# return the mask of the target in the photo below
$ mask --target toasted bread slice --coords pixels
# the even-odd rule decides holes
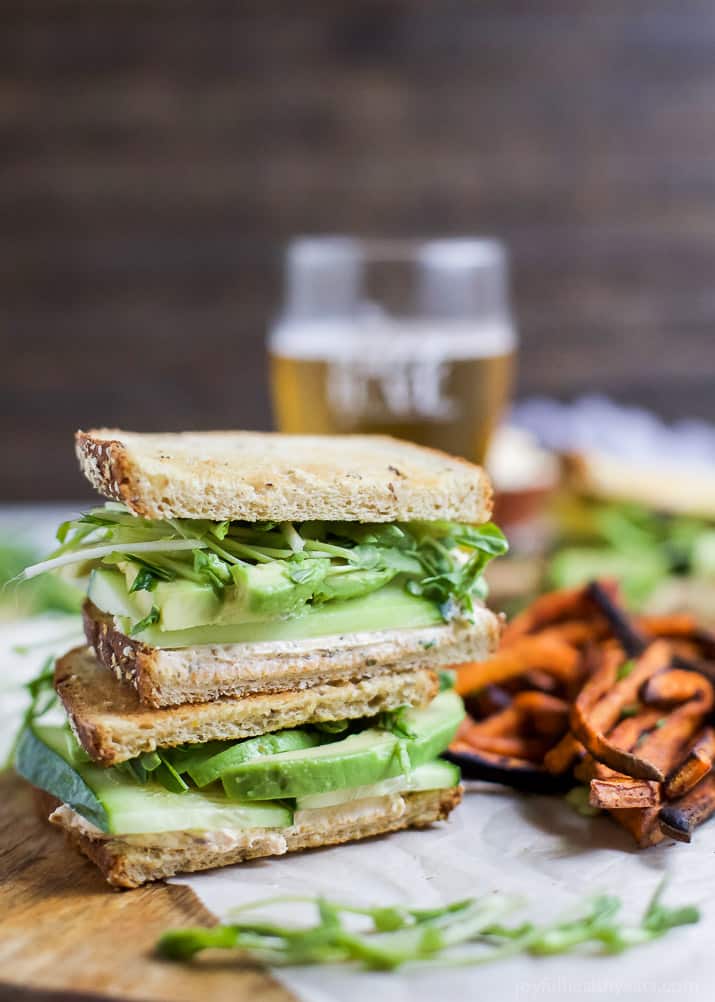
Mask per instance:
[[[351,520],[375,522],[446,519],[479,524],[490,518],[493,491],[485,471],[461,459],[385,436],[298,436],[253,432],[199,432],[172,434],[139,434],[109,428],[76,432],[76,449],[82,471],[104,497],[125,503],[136,515],[158,519],[175,517],[220,520]]]
[[[259,693],[155,710],[142,705],[134,690],[118,681],[101,666],[89,648],[77,648],[58,660],[55,670],[55,686],[79,741],[93,760],[105,765],[113,765],[160,747],[202,743],[212,740],[235,740],[312,723],[367,717],[403,705],[425,707],[437,693],[439,686],[437,675],[426,668],[393,674],[272,693]]]
[[[208,702],[227,696],[277,692],[419,669],[484,659],[495,649],[499,638],[500,620],[486,608],[476,609],[474,623],[440,624],[428,627],[351,634],[303,640],[166,649],[152,647],[117,631],[112,617],[86,602],[84,609],[85,634],[99,661],[120,680],[134,687],[142,703],[155,708],[194,702]]]
[[[408,793],[355,802],[336,808],[303,813],[291,827],[283,829],[254,828],[234,831],[169,833],[141,836],[118,836],[106,835],[87,823],[68,806],[58,806],[50,816],[50,821],[63,829],[72,843],[99,867],[108,882],[115,887],[132,888],[179,873],[211,869],[252,859],[353,841],[411,827],[421,828],[448,817],[461,800],[461,787],[440,790]],[[47,796],[41,794],[43,805],[47,807]]]

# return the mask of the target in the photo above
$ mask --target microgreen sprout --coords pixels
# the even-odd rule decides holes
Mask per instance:
[[[610,955],[658,939],[674,928],[699,921],[700,913],[694,906],[667,907],[661,903],[665,883],[661,881],[639,922],[633,924],[620,919],[621,899],[612,895],[600,895],[574,916],[541,925],[526,921],[509,927],[504,920],[520,903],[504,894],[491,894],[425,910],[398,906],[359,907],[330,901],[324,898],[296,897],[269,898],[231,910],[227,923],[212,927],[170,930],[161,937],[156,948],[164,958],[186,962],[205,949],[231,949],[248,962],[277,966],[320,964],[355,964],[367,969],[391,971],[404,965],[459,966],[492,962],[519,953],[547,956],[570,953],[582,949]],[[292,903],[313,904],[318,915],[314,925],[295,926],[260,918],[249,919],[246,914],[272,906]],[[355,917],[368,920],[367,928],[356,928]]]

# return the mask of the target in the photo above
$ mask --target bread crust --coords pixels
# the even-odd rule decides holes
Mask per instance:
[[[439,624],[428,627],[336,636],[288,642],[204,646],[179,649],[154,648],[122,633],[115,628],[113,617],[102,612],[87,599],[83,608],[85,636],[101,664],[119,680],[133,687],[142,703],[155,708],[215,700],[228,696],[275,692],[380,675],[485,659],[498,645],[501,622],[493,613],[483,608],[476,610],[474,623]]]
[[[442,790],[414,792],[382,798],[370,816],[363,820],[357,820],[349,815],[342,821],[330,815],[313,824],[303,822],[286,829],[251,829],[231,844],[215,845],[201,833],[188,833],[185,844],[166,846],[158,835],[154,844],[144,838],[140,845],[117,836],[87,833],[73,826],[65,814],[58,812],[49,819],[62,827],[71,843],[97,865],[110,885],[120,888],[134,888],[148,882],[167,878],[179,873],[205,870],[269,856],[349,842],[408,828],[423,828],[447,818],[461,800],[461,786]]]
[[[492,508],[492,487],[484,470],[466,460],[386,436],[295,436],[256,432],[203,432],[156,435],[126,432],[118,429],[93,429],[76,433],[76,452],[82,471],[95,488],[107,498],[123,502],[135,514],[152,519],[189,518],[292,521],[316,520],[349,520],[376,522],[446,519],[475,524],[489,520]]]
[[[437,693],[439,686],[437,675],[426,668],[273,693],[256,693],[209,702],[153,709],[142,704],[133,689],[119,682],[100,666],[89,648],[77,648],[57,661],[55,669],[55,687],[79,741],[92,759],[104,765],[114,765],[159,747],[172,747],[182,744],[199,744],[211,740],[235,740],[312,723],[367,717],[403,705],[426,706]]]

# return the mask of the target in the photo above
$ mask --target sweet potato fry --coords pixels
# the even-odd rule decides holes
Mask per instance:
[[[582,745],[571,733],[567,733],[562,739],[547,752],[544,758],[544,765],[548,772],[554,775],[565,774],[572,764],[584,750]]]
[[[517,706],[513,703],[500,711],[484,719],[477,722],[466,720],[461,724],[457,734],[459,738],[465,740],[480,737],[510,736],[516,733],[523,719],[523,714]]]
[[[689,641],[687,654],[677,642],[673,648],[673,665],[692,671],[699,671],[715,683],[715,633],[699,626],[692,615],[685,613],[676,613],[665,615],[640,616],[631,625],[623,614],[614,609],[611,621],[617,636],[623,636],[633,644],[633,649],[637,650],[639,637],[652,636],[667,638],[680,642]],[[696,647],[695,653],[690,652],[691,645]],[[605,604],[609,601],[606,595]]]
[[[612,817],[633,836],[639,848],[645,848],[659,843],[665,837],[660,827],[658,817],[661,807],[654,807],[615,809],[610,812]]]
[[[709,685],[702,676],[694,672],[676,668],[656,673],[644,683],[640,695],[644,703],[669,708],[693,699],[701,693],[705,685]]]
[[[715,775],[711,772],[681,798],[662,807],[659,812],[658,818],[661,831],[666,836],[682,842],[690,842],[694,828],[715,814]]]
[[[563,641],[577,647],[582,647],[587,643],[601,640],[607,636],[609,629],[607,621],[602,616],[595,616],[591,619],[585,620],[568,620],[558,624],[539,631],[539,635]]]
[[[483,719],[506,708],[511,703],[512,695],[502,687],[494,685],[490,685],[466,698],[465,703],[469,712],[477,719]]]
[[[637,657],[643,652],[647,645],[647,641],[644,635],[630,620],[626,614],[617,603],[611,589],[607,587],[601,582],[593,581],[586,588],[586,594],[607,620],[614,634],[621,644],[628,657]]]
[[[601,662],[579,694],[575,702],[581,710],[591,713],[593,726],[606,733],[618,723],[624,708],[637,702],[639,690],[647,679],[669,663],[669,647],[663,641],[653,643],[647,651],[622,677],[618,677],[623,670],[622,655],[618,648],[604,648],[601,655]]]
[[[518,758],[531,762],[540,763],[548,746],[543,740],[533,739],[516,736],[506,736],[474,735],[470,734],[465,738],[461,738],[475,750],[489,752],[503,757]]]
[[[629,777],[614,777],[606,779],[593,778],[590,782],[590,791],[589,802],[591,806],[609,810],[623,808],[634,808],[653,807],[660,804],[660,784],[645,780],[633,779]]]
[[[650,637],[679,638],[693,638],[697,629],[697,622],[694,616],[688,613],[672,613],[661,615],[644,615],[635,617],[634,621],[637,627]]]
[[[699,627],[695,630],[694,639],[700,648],[703,658],[711,661],[715,661],[715,631],[702,627]]]
[[[470,754],[474,752],[474,748],[465,741],[460,739],[458,734],[449,746],[449,752],[455,754]]]
[[[568,728],[569,714],[569,706],[565,701],[542,692],[534,691],[525,691],[515,694],[513,705],[523,716],[523,723],[528,730],[539,736],[555,740],[561,737]]]
[[[697,644],[693,641],[682,639],[677,639],[667,638],[672,647],[674,658],[674,665],[677,666],[677,660],[685,661],[690,665],[699,665],[695,670],[699,670],[700,650]]]
[[[673,666],[696,672],[707,678],[711,683],[715,684],[715,661],[707,660],[700,658],[695,662],[689,661],[676,654],[673,658]]]
[[[544,759],[544,765],[548,771],[555,775],[565,774],[574,762],[585,754],[585,749],[579,740],[571,733],[567,733],[556,745],[547,752]],[[595,674],[603,658],[603,649],[592,645],[586,648],[583,654],[583,660],[586,671],[591,675]],[[601,692],[584,686],[581,691],[581,701],[584,712],[589,711],[601,696]]]
[[[459,725],[452,743],[463,741],[465,736],[469,729],[474,724],[474,720],[467,714],[463,719]]]
[[[666,779],[663,790],[664,796],[669,800],[676,799],[684,795],[698,783],[711,769],[715,760],[715,732],[712,727],[707,726],[697,736],[684,761],[672,770]]]
[[[642,737],[654,728],[661,718],[661,711],[653,708],[646,708],[636,715],[627,717],[619,722],[607,735],[610,743],[624,751],[631,751],[644,738]],[[578,776],[586,781],[593,779],[608,780],[630,778],[602,763],[595,761],[591,755],[587,754],[586,758],[590,763],[590,770],[588,774]]]
[[[577,676],[579,668],[579,655],[575,648],[562,642],[534,636],[523,638],[506,648],[502,648],[487,661],[467,663],[455,666],[457,670],[456,689],[461,696],[480,689],[489,684],[497,684],[519,676],[532,669],[541,669],[553,675],[566,685]]]
[[[624,717],[607,733],[608,740],[613,744],[625,750],[632,750],[645,734],[653,729],[662,718],[662,710],[652,707],[643,707],[636,715]]]
[[[589,752],[584,752],[583,757],[574,765],[573,773],[576,779],[583,783],[589,783],[596,775],[598,764]]]
[[[584,687],[572,706],[570,721],[572,732],[594,756],[598,760],[618,771],[634,778],[661,781],[665,776],[656,766],[631,752],[618,747],[608,740],[604,733],[613,727],[625,706],[633,702],[643,682],[656,671],[669,663],[670,653],[668,645],[658,640],[650,646],[638,660],[634,668],[622,679],[618,679],[620,657],[617,651],[606,651],[600,666]]]
[[[663,770],[647,759],[632,752],[620,749],[610,743],[601,733],[593,731],[589,736],[589,744],[583,743],[595,757],[615,771],[633,778],[652,780],[658,782],[662,782],[664,778]]]
[[[586,753],[584,747],[572,733],[567,733],[556,745],[547,752],[544,759],[544,765],[549,772],[555,775],[565,774],[574,762]],[[584,660],[588,669],[592,672],[596,671],[603,655],[601,650],[591,646],[585,651]],[[582,689],[582,704],[584,711],[590,710],[600,696],[600,692],[591,689],[584,692]]]
[[[554,591],[539,597],[526,609],[513,618],[502,633],[502,646],[507,646],[523,636],[537,631],[563,620],[590,618],[594,612],[593,604],[587,595],[587,589],[579,587]],[[603,589],[615,599],[617,587],[613,582],[603,583]]]
[[[551,694],[556,693],[560,687],[559,680],[540,669],[533,669],[522,676],[518,681],[526,689],[532,689]]]
[[[713,688],[707,680],[702,678],[702,691],[699,697],[694,698],[683,704],[662,719],[662,724],[646,735],[637,747],[638,756],[659,771],[664,779],[683,761],[692,738],[700,729],[704,719],[713,706]]]
[[[570,779],[550,774],[541,766],[530,761],[497,755],[483,750],[477,750],[463,743],[453,742],[445,756],[460,766],[463,778],[481,780],[507,785],[525,792],[538,793],[565,792],[571,785]]]

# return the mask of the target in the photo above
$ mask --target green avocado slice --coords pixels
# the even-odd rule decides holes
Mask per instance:
[[[186,771],[198,787],[204,787],[217,780],[224,774],[231,771],[246,761],[262,756],[310,748],[322,743],[320,732],[312,732],[299,729],[293,729],[263,735],[227,745],[217,754],[211,754],[202,761],[195,761],[181,771]]]
[[[413,769],[433,759],[443,752],[453,740],[457,730],[465,715],[464,705],[460,696],[453,690],[442,691],[424,710],[410,709],[403,711],[401,719],[402,726],[413,736],[406,742],[406,749]]]
[[[387,779],[372,785],[335,790],[305,796],[296,800],[296,811],[319,810],[359,800],[387,796],[392,794],[425,790],[437,790],[456,786],[460,780],[460,770],[454,765],[439,759],[419,766],[408,774]]]
[[[462,702],[456,692],[442,692],[425,710],[412,710],[405,713],[402,719],[407,739],[386,730],[371,728],[336,741],[311,748],[282,753],[249,760],[224,773],[221,778],[227,796],[235,799],[256,800],[289,797],[299,798],[331,790],[370,785],[404,774],[434,758],[448,746],[465,714]]]
[[[371,784],[405,771],[397,753],[397,739],[389,732],[371,728],[338,741],[305,750],[279,754],[249,761],[222,776],[222,783],[227,796],[232,799],[258,800],[288,797],[296,797],[323,790]]]

